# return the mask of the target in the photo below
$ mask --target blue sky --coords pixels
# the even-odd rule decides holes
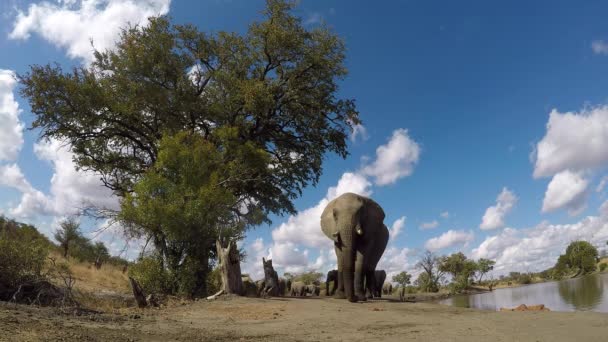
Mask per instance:
[[[260,256],[272,256],[281,271],[328,270],[336,258],[319,235],[317,211],[331,188],[341,182],[338,190],[368,193],[385,208],[387,226],[393,227],[391,240],[380,265],[391,273],[406,269],[412,272],[419,253],[429,247],[441,255],[461,250],[473,258],[488,257],[497,260],[496,274],[513,270],[534,271],[549,267],[572,239],[583,238],[603,247],[608,239],[608,212],[602,183],[608,161],[608,25],[602,16],[608,9],[606,2],[516,1],[502,3],[482,1],[387,1],[372,4],[367,1],[301,1],[295,11],[309,28],[324,21],[346,41],[348,76],[341,84],[340,96],[355,98],[363,123],[364,134],[357,134],[349,144],[350,156],[345,160],[329,154],[319,186],[308,188],[296,202],[298,217],[273,217],[273,224],[252,230],[243,244],[251,257],[243,267],[255,276],[261,273]],[[8,75],[27,72],[29,65],[56,62],[67,68],[90,61],[89,37],[93,37],[97,47],[111,48],[119,25],[143,20],[147,14],[167,13],[178,23],[192,23],[205,31],[245,31],[249,23],[259,18],[265,1],[210,0],[204,1],[137,0],[123,1],[110,0],[32,1],[11,0],[0,3],[0,190],[0,210],[8,216],[36,224],[47,233],[82,200],[107,204],[113,201],[92,175],[81,175],[72,169],[69,152],[49,143],[36,141],[38,132],[27,130],[32,119],[27,101],[19,97]],[[98,236],[119,252],[124,244],[116,228]],[[93,231],[104,223],[82,220],[87,231]],[[137,253],[137,242],[129,250],[130,255]]]

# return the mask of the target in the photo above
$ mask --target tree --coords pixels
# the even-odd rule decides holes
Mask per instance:
[[[78,167],[99,173],[105,185],[121,197],[131,192],[139,179],[158,159],[159,141],[165,135],[173,135],[184,130],[197,133],[210,142],[217,143],[217,129],[226,126],[236,127],[238,142],[254,144],[269,156],[267,164],[273,171],[269,176],[232,179],[223,184],[238,196],[254,199],[265,212],[274,214],[295,213],[293,201],[308,184],[316,185],[322,172],[324,153],[330,151],[346,158],[348,130],[360,122],[353,100],[338,97],[338,81],[348,74],[344,65],[345,48],[341,39],[324,26],[308,30],[302,25],[301,19],[292,15],[293,3],[280,0],[268,0],[263,14],[266,20],[252,23],[245,35],[221,31],[215,35],[201,32],[193,25],[172,25],[166,17],[151,18],[147,27],[128,27],[123,30],[114,49],[105,51],[95,51],[95,58],[89,67],[75,67],[72,72],[64,72],[60,66],[32,66],[28,73],[18,76],[22,85],[21,94],[29,100],[34,118],[31,128],[40,128],[42,138],[57,138],[70,144]]]
[[[406,272],[407,271],[403,271],[398,274],[394,276],[393,275],[392,281],[397,283],[402,287],[404,287],[410,284],[411,279],[411,275]]]
[[[180,283],[195,282],[190,288],[202,291],[209,258],[215,258],[215,240],[220,230],[225,237],[232,230],[237,240],[244,227],[270,221],[270,215],[296,214],[293,202],[306,186],[319,183],[325,153],[332,152],[344,158],[348,155],[347,138],[354,125],[361,123],[353,100],[340,98],[337,82],[346,76],[344,42],[325,26],[307,30],[299,18],[292,15],[293,3],[280,0],[267,0],[263,21],[251,24],[245,34],[222,32],[211,34],[201,32],[193,25],[174,25],[165,17],[150,18],[147,27],[130,26],[123,30],[114,49],[96,52],[92,65],[65,72],[58,66],[32,66],[28,73],[18,76],[22,86],[21,95],[29,100],[34,118],[31,128],[41,128],[41,137],[62,140],[70,145],[78,168],[93,171],[100,175],[104,185],[124,200],[120,215],[102,209],[101,215],[116,215],[130,231],[150,239],[164,260],[164,267],[183,270],[188,268],[198,275]],[[164,139],[172,139],[185,132],[198,137],[191,139],[218,153],[206,153],[212,160],[203,159],[185,168],[163,170],[158,164],[163,162],[161,143]],[[204,174],[206,184],[196,183],[174,186],[181,179],[175,170],[189,174]],[[197,208],[214,209],[208,213],[194,213]],[[172,190],[187,189],[181,198]],[[234,217],[250,215],[242,221]],[[245,151],[255,151],[251,157]],[[227,150],[238,151],[230,155]]]
[[[477,265],[474,261],[467,258],[462,252],[458,252],[451,255],[440,258],[438,268],[441,271],[452,275],[453,282],[452,287],[454,291],[459,292],[469,286],[469,279],[473,276],[477,269]]]
[[[598,251],[593,245],[586,241],[574,241],[567,247],[566,251],[566,255],[568,259],[568,264],[570,267],[574,267],[578,268],[580,273],[585,274],[590,272],[595,271],[598,258]]]
[[[266,155],[250,144],[226,143],[224,150],[219,150],[212,144],[199,135],[188,132],[182,132],[173,136],[165,136],[160,142],[158,158],[154,166],[146,172],[135,186],[133,193],[126,196],[121,202],[121,211],[118,218],[127,224],[134,233],[151,237],[158,252],[157,256],[162,268],[166,268],[172,278],[170,292],[193,296],[207,294],[205,278],[210,271],[209,259],[217,256],[217,241],[237,240],[243,237],[244,230],[248,225],[261,222],[257,211],[242,212],[247,208],[233,209],[239,200],[230,190],[220,185],[227,180],[253,172],[263,175]],[[234,130],[222,128],[223,134],[217,134],[230,140]],[[236,155],[241,157],[234,163],[229,160]]]
[[[81,237],[81,233],[79,232],[80,224],[72,216],[60,222],[60,227],[54,234],[54,239],[58,242],[60,247],[63,251],[63,256],[68,259],[69,248]]]
[[[443,276],[444,272],[438,268],[440,260],[438,256],[427,250],[423,255],[420,261],[415,265],[419,268],[422,268],[423,272],[417,279],[417,285],[425,292],[439,292],[439,283]]]
[[[495,264],[495,261],[489,259],[481,258],[477,261],[477,266],[478,282],[481,282],[484,275],[492,270]]]
[[[312,271],[308,271],[310,272],[306,272],[299,274],[292,278],[293,281],[300,281],[307,285],[315,284],[315,285],[319,284],[320,280],[323,276],[323,274],[318,272]]]

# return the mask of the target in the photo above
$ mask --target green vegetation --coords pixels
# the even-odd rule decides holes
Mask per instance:
[[[329,151],[346,158],[348,133],[360,121],[353,99],[339,98],[338,81],[346,76],[344,42],[324,25],[309,30],[291,12],[296,5],[290,1],[268,0],[262,21],[252,23],[245,34],[228,32],[202,33],[193,25],[174,25],[165,17],[150,18],[148,26],[124,28],[114,50],[96,51],[92,64],[65,72],[58,66],[33,66],[28,74],[18,76],[22,85],[21,95],[29,100],[34,117],[32,128],[40,129],[42,138],[56,138],[71,144],[77,167],[100,174],[105,185],[123,200],[118,217],[131,234],[149,239],[155,250],[156,262],[170,278],[167,292],[196,296],[208,293],[207,278],[215,257],[215,239],[240,239],[247,228],[269,221],[270,215],[295,214],[294,201],[308,185],[317,185],[322,171],[324,155]],[[112,214],[100,208],[102,214]]]
[[[451,292],[459,293],[468,288],[470,284],[470,280],[477,270],[478,267],[476,262],[467,258],[461,251],[448,256],[441,257],[438,264],[439,271],[452,275],[452,281],[450,285]]]
[[[0,216],[0,300],[8,300],[19,286],[24,283],[34,281],[43,277],[42,273],[51,243],[33,227],[12,221]]]
[[[398,274],[394,276],[393,275],[392,281],[397,283],[402,287],[404,287],[410,284],[411,280],[411,275],[404,271]]]
[[[318,272],[310,271],[311,272],[307,272],[299,274],[293,276],[292,281],[300,281],[307,285],[314,284],[318,284],[320,283],[322,278],[323,278],[323,274]]]
[[[77,239],[81,238],[81,235],[79,231],[79,223],[73,218],[68,218],[60,223],[60,228],[55,232],[54,236],[55,240],[59,243],[60,248],[63,250],[63,254],[64,258],[68,259],[68,252],[70,251],[70,247],[75,243]]]
[[[560,279],[573,274],[578,275],[582,275],[587,274],[596,270],[599,259],[599,255],[597,249],[587,241],[575,241],[570,243],[566,250],[565,254],[560,255],[555,266],[553,267],[552,276],[555,279]]]

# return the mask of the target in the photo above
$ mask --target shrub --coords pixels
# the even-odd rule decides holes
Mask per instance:
[[[599,268],[602,273],[608,266],[608,264],[604,263],[603,263],[599,265]]]
[[[159,258],[156,256],[148,256],[140,259],[129,268],[129,275],[138,282],[146,294],[155,293],[169,294],[172,293],[172,287],[170,283],[170,274],[163,268]]]
[[[17,287],[25,281],[32,280],[41,277],[42,270],[45,264],[46,257],[48,254],[48,246],[43,240],[33,238],[18,229],[14,231],[0,230],[0,287],[11,288]]]
[[[519,283],[524,284],[531,284],[532,282],[532,277],[528,274],[521,274],[518,279]]]

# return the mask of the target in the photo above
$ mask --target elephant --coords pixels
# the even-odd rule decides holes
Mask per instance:
[[[347,192],[339,196],[328,203],[321,214],[320,222],[322,233],[334,242],[334,248],[338,263],[338,289],[335,295],[336,298],[346,298],[351,302],[363,301],[367,300],[364,289],[364,280],[370,295],[373,293],[374,271],[386,247],[389,237],[389,231],[384,223],[385,213],[379,204],[370,198],[359,195],[351,192]]]
[[[291,290],[290,292],[291,296],[305,296],[306,294],[306,286],[303,282],[299,281],[296,281],[291,284]]]
[[[325,281],[326,289],[326,294],[327,296],[334,295],[336,291],[338,284],[337,285],[338,270],[329,270],[327,274],[326,283]],[[329,285],[333,280],[333,283],[331,291],[329,289]]]
[[[372,293],[373,297],[376,297],[381,298],[382,292],[382,287],[386,279],[386,274],[385,270],[375,270],[374,273],[374,282],[372,285],[373,290]]]
[[[386,282],[388,283],[383,284],[382,290],[383,294],[387,295],[391,295],[393,290],[392,284],[390,282]]]
[[[309,285],[306,285],[305,288],[305,293],[307,294],[311,294],[311,296],[319,296],[320,292],[320,286],[313,284]]]

